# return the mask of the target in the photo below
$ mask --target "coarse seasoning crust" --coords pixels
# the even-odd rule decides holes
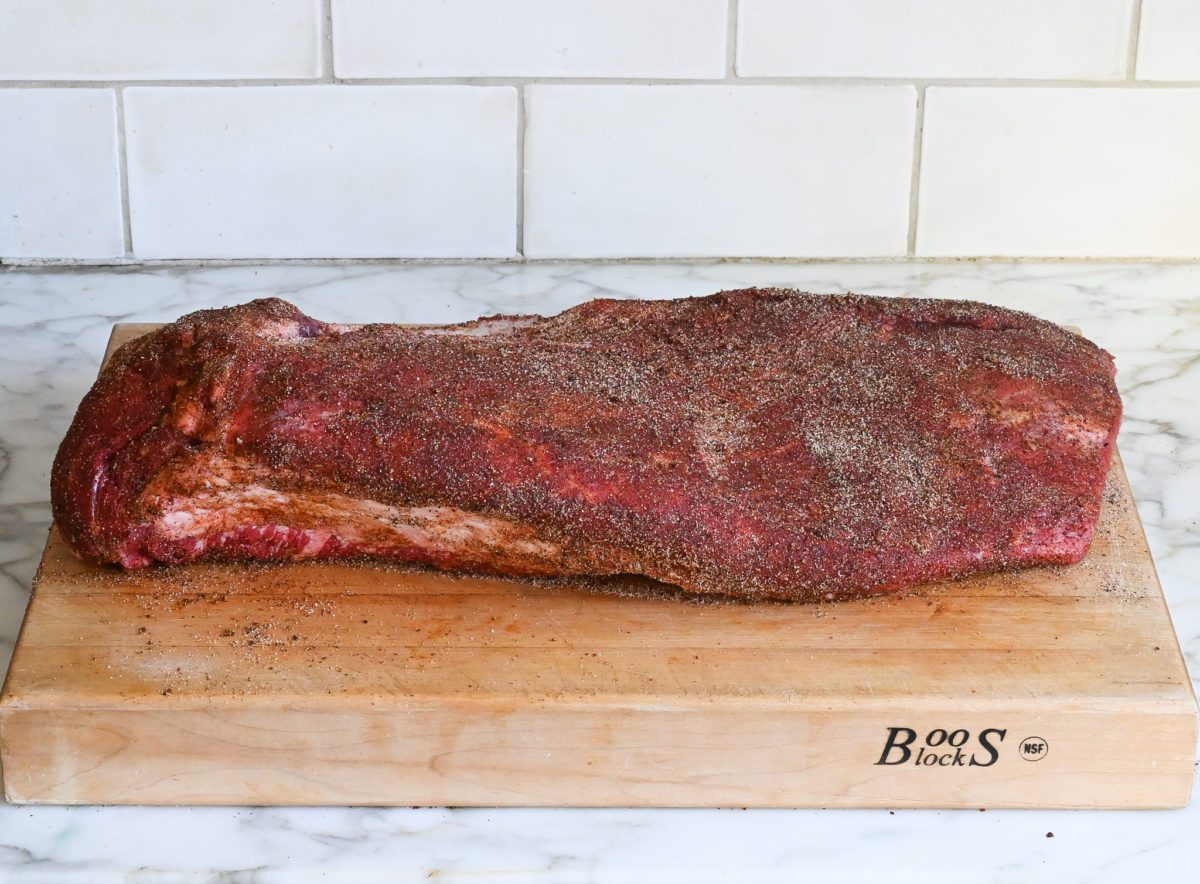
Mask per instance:
[[[283,560],[366,557],[454,570],[522,576],[637,574],[677,585],[688,593],[803,600],[854,598],[975,572],[1080,560],[1090,545],[1121,414],[1112,358],[1085,338],[1027,314],[961,301],[811,295],[779,289],[746,289],[675,301],[596,300],[553,317],[500,316],[449,327],[341,326],[318,322],[277,298],[192,314],[119,349],[83,402],[55,461],[51,488],[56,522],[69,545],[82,557],[132,568],[204,558]]]

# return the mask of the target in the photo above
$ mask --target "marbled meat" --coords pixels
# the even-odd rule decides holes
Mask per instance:
[[[1121,415],[1111,356],[1081,336],[1029,315],[965,301],[810,295],[778,289],[748,289],[677,301],[595,300],[553,317],[499,316],[442,328],[320,323],[277,298],[192,314],[119,348],[82,404],[53,464],[54,517],[65,541],[83,558],[132,568],[205,559],[286,561],[370,557],[454,571],[525,576],[635,574],[676,585],[689,593],[802,600],[847,599],[972,573],[1081,560],[1091,543]]]

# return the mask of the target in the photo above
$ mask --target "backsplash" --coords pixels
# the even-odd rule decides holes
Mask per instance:
[[[1200,1],[1172,0],[409,0],[0,0],[0,260],[82,262],[231,259],[501,258],[1200,257]]]

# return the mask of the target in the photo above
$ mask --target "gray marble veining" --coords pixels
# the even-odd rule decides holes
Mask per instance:
[[[48,470],[55,448],[95,371],[113,322],[168,321],[192,309],[237,303],[266,293],[284,296],[319,318],[340,321],[447,322],[500,312],[555,312],[593,297],[677,297],[748,285],[784,285],[813,291],[974,298],[1074,325],[1117,356],[1127,413],[1120,444],[1193,679],[1200,673],[1200,265],[941,264],[737,264],[520,265],[171,268],[0,273],[0,671],[7,667],[49,521]],[[28,808],[0,805],[0,881],[81,882],[387,880],[573,881],[793,881],[805,874],[813,881],[1064,881],[1190,880],[1200,858],[1200,808],[1169,812],[1066,812],[550,810],[145,808]]]

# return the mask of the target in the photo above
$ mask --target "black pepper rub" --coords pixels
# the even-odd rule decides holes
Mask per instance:
[[[535,576],[636,574],[679,585],[687,593],[808,600],[852,598],[977,572],[1080,560],[1090,545],[1121,414],[1111,356],[1080,336],[1029,315],[970,302],[811,295],[776,289],[747,289],[676,301],[595,300],[553,317],[495,317],[443,328],[325,325],[276,298],[190,315],[118,350],[80,409],[54,463],[52,495],[57,526],[78,555],[131,567],[204,558],[278,560],[369,557],[459,571]]]

